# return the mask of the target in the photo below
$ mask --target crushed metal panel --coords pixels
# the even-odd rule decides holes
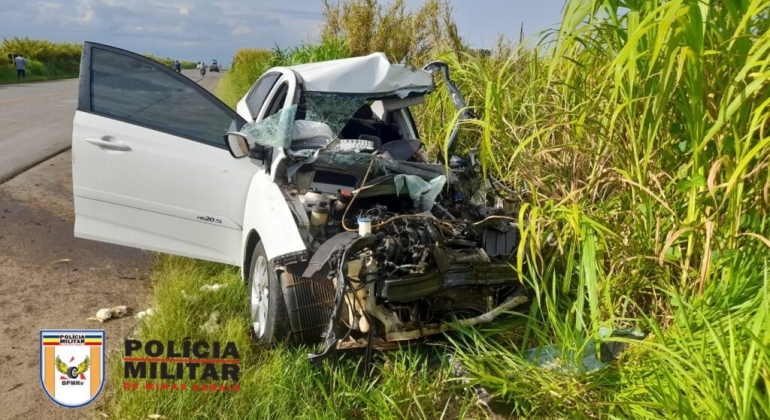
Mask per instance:
[[[306,245],[301,235],[289,203],[280,187],[273,182],[269,175],[260,170],[253,178],[249,191],[244,219],[244,232],[246,233],[253,229],[259,234],[264,246],[267,258],[271,260],[285,256],[297,256],[306,251]]]
[[[303,78],[305,90],[309,92],[324,92],[350,94],[366,94],[372,98],[394,96],[403,98],[409,96],[413,93],[424,93],[434,90],[433,78],[430,72],[400,64],[391,64],[384,53],[378,52],[365,56],[293,66],[289,67]]]

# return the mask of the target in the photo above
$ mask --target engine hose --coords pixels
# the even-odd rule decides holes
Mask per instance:
[[[357,231],[354,229],[347,227],[345,222],[347,214],[352,205],[357,197],[365,186],[376,156],[375,153],[370,161],[370,163],[364,176],[360,187],[356,190],[356,194],[352,198],[350,202],[346,207],[342,217],[342,227],[347,231]]]

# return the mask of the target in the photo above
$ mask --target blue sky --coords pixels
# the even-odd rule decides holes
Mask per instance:
[[[322,17],[321,0],[103,0],[0,0],[0,37],[28,37],[80,43],[86,40],[108,44],[137,52],[195,61],[216,58],[223,64],[228,63],[236,49],[246,47],[261,47],[270,48],[277,44],[284,47],[307,41],[317,41]],[[564,0],[451,0],[460,35],[476,47],[491,47],[500,33],[516,39],[522,22],[527,36],[559,23]],[[408,5],[420,5],[423,0],[407,0]]]

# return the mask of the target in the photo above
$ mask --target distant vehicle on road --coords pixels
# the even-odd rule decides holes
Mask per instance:
[[[214,72],[214,71],[218,72],[220,71],[217,60],[216,59],[212,59],[212,61],[209,67],[209,71]]]

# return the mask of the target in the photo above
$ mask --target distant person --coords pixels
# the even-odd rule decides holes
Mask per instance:
[[[21,81],[20,80],[25,78],[26,63],[26,59],[20,54],[14,59],[17,71],[17,81]]]
[[[177,60],[175,60],[174,64],[174,68],[177,72],[181,72],[181,65],[179,61]]]

